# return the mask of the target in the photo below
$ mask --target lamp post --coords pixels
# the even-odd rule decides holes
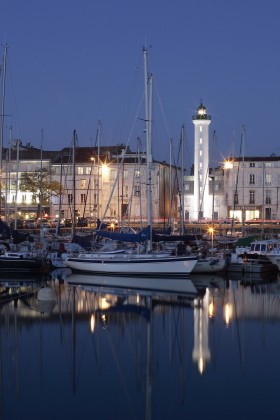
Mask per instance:
[[[214,230],[213,226],[209,228],[208,231],[211,235],[211,252],[213,255],[214,249]]]

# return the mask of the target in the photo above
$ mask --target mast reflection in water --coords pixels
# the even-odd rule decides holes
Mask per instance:
[[[190,277],[197,288],[196,294],[185,291],[183,283],[174,283],[175,292],[171,291],[172,287],[158,279],[157,287],[147,281],[144,290],[136,279],[126,279],[127,286],[118,287],[117,278],[76,275],[63,276],[63,270],[49,278],[37,280],[7,279],[1,281],[0,378],[1,402],[1,419],[59,419],[63,418],[130,419],[196,419],[200,418],[231,419],[270,419],[279,417],[278,398],[278,383],[280,368],[277,362],[280,348],[279,328],[280,324],[280,285],[278,280],[267,284],[259,282],[246,284],[238,280],[224,279],[218,276]],[[51,296],[49,287],[55,292],[53,300],[39,301],[37,292],[43,288],[47,290],[41,296]]]

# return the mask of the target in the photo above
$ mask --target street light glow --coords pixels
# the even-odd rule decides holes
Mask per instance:
[[[233,162],[229,160],[226,160],[224,163],[224,169],[232,169],[233,167]]]

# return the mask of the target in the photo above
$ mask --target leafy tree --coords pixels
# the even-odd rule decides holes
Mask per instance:
[[[34,201],[38,203],[38,208],[40,205],[45,206],[50,203],[50,197],[54,195],[58,196],[64,191],[60,183],[51,179],[53,172],[45,168],[41,170],[30,172],[23,172],[20,177],[19,184],[19,189],[23,192],[32,192]]]

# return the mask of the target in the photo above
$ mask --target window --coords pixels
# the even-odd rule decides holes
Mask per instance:
[[[82,175],[84,174],[84,168],[82,167],[77,167],[77,174]]]
[[[87,203],[86,202],[86,194],[82,193],[84,194],[81,194],[81,204]]]
[[[271,190],[266,190],[265,193],[265,204],[271,204]]]
[[[255,162],[250,162],[249,167],[255,167]]]
[[[115,169],[111,169],[110,172],[110,180],[115,180],[116,178],[116,170]]]
[[[271,185],[271,174],[265,174],[265,185]]]
[[[200,144],[202,144],[202,138],[200,138],[199,141]]]
[[[198,127],[200,128],[200,132],[202,132],[202,126]]]
[[[250,174],[250,177],[249,184],[255,184],[255,175],[254,174]]]
[[[238,204],[239,203],[238,192],[235,192],[234,195],[234,204]]]
[[[202,156],[202,150],[200,150],[199,153],[200,156]]]
[[[83,190],[84,189],[87,187],[86,182],[86,180],[85,179],[81,179],[80,182],[80,186]]]
[[[85,174],[90,175],[92,171],[92,168],[90,167],[85,167]]]
[[[73,201],[73,194],[68,194],[68,204],[72,203]]]
[[[250,190],[249,197],[249,204],[255,204],[255,192],[254,190]]]
[[[140,197],[140,186],[138,185],[137,184],[134,188],[134,196],[136,197]]]

